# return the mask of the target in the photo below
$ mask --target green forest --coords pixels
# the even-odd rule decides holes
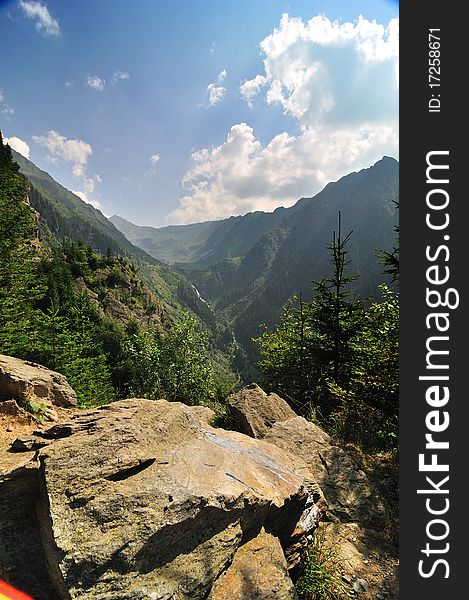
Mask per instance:
[[[165,398],[192,404],[205,404],[214,407],[223,421],[225,415],[223,400],[236,384],[249,383],[238,373],[221,372],[214,357],[214,345],[207,329],[190,310],[180,310],[164,320],[155,317],[162,310],[158,299],[147,290],[138,266],[109,248],[104,252],[75,239],[50,240],[50,229],[41,225],[41,216],[29,203],[30,183],[20,172],[9,147],[1,142],[0,150],[0,353],[34,361],[64,374],[76,391],[81,408],[101,405],[123,397]],[[398,239],[395,248],[375,251],[383,272],[392,275],[393,287],[382,283],[374,298],[366,299],[355,296],[353,290],[356,279],[348,249],[352,231],[343,235],[339,212],[336,231],[332,232],[328,250],[330,257],[330,272],[287,302],[275,327],[266,327],[253,339],[261,358],[254,371],[261,385],[285,398],[299,414],[316,421],[339,438],[371,451],[397,450],[398,406],[398,334],[399,314],[397,286],[399,275]],[[126,318],[117,318],[107,311],[112,289],[125,289]],[[33,188],[36,208],[41,205],[40,193]],[[216,315],[204,308],[211,320]],[[33,413],[38,407],[28,406]]]
[[[103,311],[107,291],[129,280],[135,285],[128,299],[130,305],[137,304],[149,316],[158,309],[155,302],[148,302],[136,269],[126,258],[114,256],[110,249],[104,256],[82,243],[71,241],[49,246],[38,240],[38,216],[27,201],[29,185],[13,160],[9,146],[2,143],[0,149],[0,251],[2,258],[0,266],[0,353],[34,361],[65,375],[76,392],[82,408],[108,403],[119,398],[134,396],[169,399],[202,404],[219,399],[221,384],[209,359],[206,335],[193,315],[184,312],[167,332],[160,326],[145,326],[133,318],[124,323],[106,316]],[[95,300],[77,286],[78,280],[85,283],[85,290],[92,290]]]

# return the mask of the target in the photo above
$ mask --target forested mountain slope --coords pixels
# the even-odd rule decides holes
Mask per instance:
[[[186,272],[202,295],[212,301],[218,312],[222,313],[233,326],[238,339],[245,345],[259,332],[259,323],[274,325],[283,305],[292,295],[307,292],[313,283],[331,272],[330,257],[327,247],[337,226],[337,214],[341,211],[343,232],[353,231],[349,246],[350,272],[360,276],[355,285],[356,292],[363,297],[376,294],[378,284],[384,280],[383,269],[376,256],[378,249],[391,249],[394,243],[394,225],[398,221],[395,203],[398,199],[398,162],[390,158],[384,158],[372,167],[344,177],[337,182],[329,184],[313,198],[300,200],[294,210],[287,210],[284,218],[279,225],[263,235],[247,254],[236,260],[225,260],[207,269]]]
[[[111,222],[134,244],[145,250],[155,257],[174,266],[191,269],[208,267],[227,258],[237,257],[246,254],[259,239],[264,234],[281,223],[289,209],[279,207],[272,213],[257,211],[241,216],[234,216],[224,220],[158,228],[137,226],[118,216],[110,217]]]

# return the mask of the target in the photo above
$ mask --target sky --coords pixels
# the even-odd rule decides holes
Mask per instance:
[[[280,206],[291,206],[300,197],[311,196],[342,175],[370,166],[384,155],[398,157],[398,3],[392,0],[143,0],[81,0],[77,3],[63,0],[0,0],[0,34],[3,56],[0,65],[0,128],[10,145],[107,216],[117,214],[139,225],[163,226],[220,219],[257,210],[271,211]]]

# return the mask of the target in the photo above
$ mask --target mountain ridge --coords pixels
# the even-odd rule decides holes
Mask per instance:
[[[376,168],[381,162],[398,165],[397,161],[391,157],[385,156],[369,168],[347,174],[336,181],[328,183],[319,193],[311,197],[302,197],[291,207],[277,207],[273,212],[256,211],[215,221],[206,221],[184,225],[172,225],[161,227],[139,226],[117,215],[111,216],[109,220],[133,243],[161,261],[181,269],[194,269],[207,268],[225,259],[243,256],[257,243],[262,235],[274,229],[293,214],[302,209],[320,194],[326,191],[329,187],[346,184],[352,176],[364,176],[368,169]]]

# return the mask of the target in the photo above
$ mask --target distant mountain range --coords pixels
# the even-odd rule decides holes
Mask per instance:
[[[109,247],[113,253],[125,256],[136,263],[144,280],[175,316],[184,308],[196,313],[211,332],[213,351],[240,357],[239,351],[233,355],[232,330],[237,341],[248,354],[248,363],[240,359],[241,370],[258,357],[250,339],[259,334],[261,323],[271,327],[279,320],[282,307],[291,296],[303,292],[307,297],[313,282],[331,274],[330,256],[327,247],[337,226],[337,215],[341,210],[344,233],[353,230],[349,246],[350,272],[361,276],[355,284],[355,291],[362,297],[377,294],[377,285],[386,280],[376,256],[378,249],[390,250],[395,242],[394,227],[398,219],[395,203],[398,199],[399,166],[396,160],[385,157],[370,168],[346,176],[328,185],[314,197],[300,199],[292,208],[279,208],[272,213],[256,212],[223,220],[180,226],[157,228],[137,226],[117,216],[108,219],[98,210],[87,204],[21,155],[13,151],[14,158],[31,183],[30,202],[40,214],[40,235],[53,244],[55,239],[82,241],[104,254]]]
[[[378,294],[377,285],[387,279],[376,255],[379,250],[390,250],[395,242],[394,226],[399,221],[395,203],[398,199],[399,177],[399,164],[394,158],[385,157],[371,167],[348,175],[329,185],[312,198],[301,198],[291,209],[280,208],[272,213],[256,212],[224,220],[183,226],[156,228],[136,226],[116,216],[110,219],[132,242],[161,260],[183,269],[200,293],[233,328],[239,343],[249,348],[251,337],[258,335],[261,322],[271,326],[278,320],[282,307],[291,296],[303,292],[307,294],[313,282],[331,274],[330,256],[327,247],[337,226],[338,211],[342,214],[343,232],[353,231],[349,246],[350,273],[361,275],[355,285],[355,291],[362,297]]]
[[[245,255],[259,239],[264,234],[281,223],[290,209],[280,207],[272,213],[266,213],[259,211],[218,221],[211,221],[186,225],[157,228],[136,225],[116,215],[112,216],[110,220],[132,243],[140,247],[153,256],[169,264],[182,268],[201,268],[209,266],[227,258]]]

